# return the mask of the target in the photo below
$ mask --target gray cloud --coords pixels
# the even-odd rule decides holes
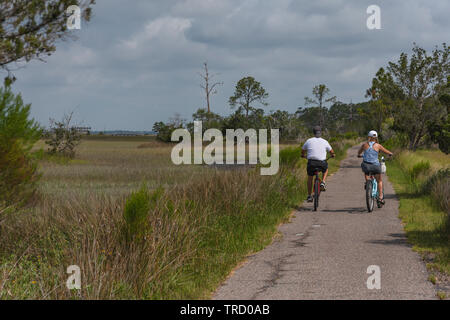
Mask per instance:
[[[277,107],[294,112],[315,84],[326,83],[341,101],[360,101],[364,99],[364,93],[377,69],[396,57],[403,51],[409,52],[414,41],[428,49],[447,40],[450,29],[450,22],[446,16],[450,8],[450,3],[445,0],[427,1],[423,0],[397,1],[379,0],[377,4],[381,7],[382,30],[367,30],[366,25],[366,9],[373,1],[328,0],[305,1],[285,0],[182,0],[159,1],[137,0],[133,1],[105,0],[98,1],[92,21],[76,33],[79,40],[60,44],[55,54],[45,63],[33,62],[17,72],[16,90],[21,91],[25,101],[33,103],[32,112],[37,119],[46,125],[49,117],[60,117],[64,111],[75,109],[78,120],[97,129],[150,129],[155,121],[166,120],[176,112],[187,118],[198,108],[204,105],[198,74],[204,61],[208,61],[211,69],[224,84],[213,98],[213,110],[222,114],[229,114],[228,97],[232,94],[236,82],[243,76],[253,75],[270,93],[268,111]]]

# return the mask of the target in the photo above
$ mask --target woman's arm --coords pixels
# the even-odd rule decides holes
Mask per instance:
[[[380,144],[380,151],[381,151],[391,156],[394,154],[385,148]]]
[[[366,143],[365,143],[363,144],[362,144],[358,152],[358,157],[360,157],[364,151],[365,150],[364,147]]]

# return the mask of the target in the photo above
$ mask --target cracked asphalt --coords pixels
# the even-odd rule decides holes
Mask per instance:
[[[315,299],[436,299],[435,287],[427,280],[428,274],[423,261],[408,243],[398,213],[398,200],[391,185],[384,175],[386,204],[382,209],[375,208],[371,214],[366,211],[363,177],[360,165],[361,160],[356,157],[358,146],[349,149],[346,159],[342,161],[340,170],[328,179],[327,191],[321,194],[319,209],[316,213],[312,211],[312,203],[304,203],[295,213],[290,222],[281,226],[279,230],[282,236],[260,252],[248,257],[246,263],[232,273],[213,295],[213,299],[239,300],[292,299],[306,300]],[[367,268],[372,265],[380,266],[381,289],[367,289],[367,279],[372,275],[367,273]]]

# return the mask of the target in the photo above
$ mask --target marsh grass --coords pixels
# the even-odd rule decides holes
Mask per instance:
[[[42,158],[40,166],[43,177],[38,190],[39,195],[35,205],[3,216],[0,222],[0,299],[190,299],[207,298],[234,267],[250,253],[258,251],[271,242],[279,224],[287,220],[291,211],[305,196],[305,162],[282,164],[279,173],[273,176],[261,176],[258,170],[247,168],[240,170],[220,170],[206,166],[173,166],[170,160],[171,145],[139,149],[143,139],[87,139],[79,146],[75,162],[63,163]],[[66,268],[71,265],[78,265],[81,269],[82,290],[71,291],[66,288]],[[339,159],[333,166],[336,171]],[[341,159],[345,152],[339,150]]]
[[[409,241],[414,245],[414,249],[421,253],[426,260],[431,260],[429,266],[450,275],[450,227],[448,209],[449,187],[449,157],[438,150],[423,150],[415,153],[408,151],[401,151],[396,154],[395,161],[389,162],[387,172],[392,182],[395,190],[400,199],[400,217],[405,224],[405,228]]]

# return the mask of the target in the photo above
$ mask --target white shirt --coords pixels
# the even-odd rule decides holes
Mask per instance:
[[[307,151],[307,159],[317,160],[321,160],[322,161],[326,160],[327,152],[331,151],[332,149],[330,145],[326,139],[320,138],[313,137],[313,138],[308,139],[303,146],[302,149]]]

